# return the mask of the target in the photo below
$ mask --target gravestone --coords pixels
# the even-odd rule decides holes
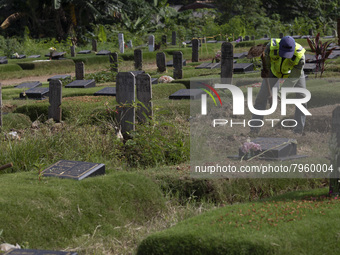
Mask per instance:
[[[137,75],[145,73],[145,71],[141,70],[137,70],[139,71],[131,71],[131,72],[136,78]]]
[[[92,51],[97,52],[97,40],[93,39],[92,42]]]
[[[118,33],[118,37],[119,47],[120,53],[124,53],[124,34],[122,33]]]
[[[59,60],[64,59],[64,54],[65,56],[66,52],[59,52],[53,51],[53,52],[49,54],[45,54],[45,57],[49,57],[51,59],[55,60]]]
[[[233,56],[234,59],[238,59],[245,58],[247,56],[247,52],[244,52],[240,53],[234,53]]]
[[[40,100],[45,99],[49,94],[49,88],[43,87],[35,87],[37,88],[32,88],[23,92],[20,93],[20,98],[24,98]]]
[[[111,71],[119,73],[118,72],[118,53],[114,52],[116,53],[110,53],[109,56],[110,67]]]
[[[112,52],[107,50],[106,50],[102,50],[97,53],[95,54],[98,55],[108,55]]]
[[[279,38],[283,38],[283,36],[284,38],[283,33],[279,33]]]
[[[149,52],[153,52],[155,49],[155,39],[154,35],[150,35],[148,40],[148,44]]]
[[[198,62],[199,60],[199,43],[198,39],[194,39],[190,42],[192,42],[192,62]]]
[[[173,31],[172,34],[172,45],[176,45],[177,37],[176,39],[177,34],[176,36],[176,31]]]
[[[231,43],[227,42],[226,42],[221,45],[221,78],[223,83],[227,84],[231,84],[233,71],[233,46]]]
[[[72,78],[71,77],[70,75],[57,75],[53,76],[47,79],[47,81],[55,80],[59,80],[68,78]]]
[[[117,107],[118,113],[118,120],[120,124],[121,132],[123,135],[130,131],[134,130],[135,126],[135,108],[130,104],[133,104],[135,100],[135,75],[131,72],[121,72],[117,74],[116,83],[116,102],[121,105]]]
[[[233,68],[233,72],[236,73],[243,73],[250,72],[254,71],[254,64],[252,63],[238,63],[234,64]]]
[[[247,34],[244,39],[244,41],[249,41],[250,39],[250,38]]]
[[[163,35],[162,38],[162,44],[165,45],[167,44],[167,35]]]
[[[200,65],[194,68],[197,69],[213,69],[220,68],[221,64],[220,62],[216,63],[212,63],[211,62],[207,63],[203,63]]]
[[[253,34],[251,37],[251,40],[255,40],[255,36]]]
[[[180,90],[179,90],[169,96],[169,99],[177,100],[184,99],[192,99],[192,100],[196,99],[200,99],[202,94],[206,94],[205,93],[203,90],[199,89],[182,89]]]
[[[130,49],[134,48],[133,47],[132,39],[131,41],[130,39],[127,43],[127,47]]]
[[[19,56],[13,56],[12,54],[11,59],[21,59],[26,58],[26,55],[22,54],[17,55]]]
[[[42,85],[43,84],[39,81],[34,81],[30,82],[25,82],[20,84],[14,87],[17,88],[30,88],[41,87]]]
[[[91,80],[77,80],[73,81],[70,83],[66,85],[65,84],[65,88],[87,88],[96,87],[96,84],[94,79],[89,79]]]
[[[79,254],[75,252],[61,251],[43,250],[25,249],[11,249],[11,250],[3,254],[4,255],[76,255]]]
[[[151,78],[149,74],[141,74],[136,76],[136,88],[137,100],[143,104],[139,104],[137,109],[137,113],[136,113],[138,121],[142,122],[146,122],[147,118],[152,118],[153,114],[152,103],[151,101],[152,97],[152,89]]]
[[[174,66],[173,74],[173,78],[176,79],[182,79],[183,75],[182,71],[183,65],[183,53],[180,51],[176,51],[174,52],[173,53],[173,68]]]
[[[306,73],[315,73],[316,71],[316,64],[305,64],[303,68],[303,71]]]
[[[8,60],[6,59],[0,59],[0,64],[8,64]]]
[[[71,48],[70,49],[71,57],[75,57],[76,53],[75,52],[75,46],[73,45],[69,47]]]
[[[91,52],[91,50],[81,50],[83,51],[79,51],[78,54],[90,54]]]
[[[62,100],[62,84],[60,80],[53,80],[49,82],[49,101],[50,105],[48,109],[48,119],[52,118],[55,122],[61,122],[62,112],[61,106]]]
[[[158,84],[158,79],[156,78],[151,78],[151,84]]]
[[[156,60],[157,68],[158,72],[165,72],[166,70],[166,56],[164,52],[158,52],[156,55]]]
[[[40,58],[42,56],[40,55],[32,55],[28,56],[28,58]]]
[[[142,66],[143,58],[142,50],[140,49],[135,49],[134,52],[134,65],[135,69],[140,70],[142,70]]]
[[[332,139],[331,143],[332,143],[334,148],[332,148],[333,152],[332,150],[331,155],[332,153],[334,158],[332,158],[333,170],[331,174],[330,175],[329,193],[332,195],[339,195],[340,193],[340,106],[338,106],[333,110],[332,115]],[[335,151],[336,149],[337,151],[336,153]]]
[[[106,87],[94,93],[94,96],[116,96],[116,87]]]
[[[175,66],[173,64],[173,60],[169,60],[166,64],[166,66],[171,67]],[[186,66],[186,62],[185,58],[182,62],[182,65],[185,66]]]
[[[337,21],[337,28],[338,42],[337,42],[339,46],[340,44],[340,18],[338,18]]]
[[[66,178],[78,180],[81,180],[88,177],[91,177],[99,175],[104,175],[105,173],[105,165],[103,164],[94,163],[78,161],[62,160],[61,160],[42,171],[42,175],[48,177],[53,177]]]
[[[85,67],[84,62],[80,61],[82,62],[76,62],[75,65],[75,72],[76,80],[83,80],[85,75]]]
[[[251,140],[251,142],[262,145],[261,146],[261,150],[255,152],[255,155],[259,154],[263,152],[264,152],[260,157],[259,155],[259,159],[272,160],[278,160],[282,161],[283,160],[296,159],[305,157],[307,156],[301,155],[297,155],[297,144],[296,140],[287,138],[278,138],[258,137],[258,138]],[[239,153],[238,157],[240,158],[244,156],[244,154],[241,149],[240,147],[239,149]]]

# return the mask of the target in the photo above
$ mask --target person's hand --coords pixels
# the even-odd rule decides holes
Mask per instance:
[[[264,78],[268,78],[269,76],[269,71],[264,69],[261,69],[261,77]]]

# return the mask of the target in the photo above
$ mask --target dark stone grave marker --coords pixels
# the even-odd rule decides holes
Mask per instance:
[[[245,58],[247,56],[247,52],[244,52],[240,53],[234,53],[233,56],[234,59],[238,59]]]
[[[53,120],[57,122],[61,122],[62,116],[62,111],[61,107],[62,99],[62,82],[59,80],[51,80],[49,83],[49,101],[50,105],[48,109],[48,119],[52,118]]]
[[[142,70],[138,70],[136,71],[131,71],[131,73],[135,76],[140,75],[138,74],[143,74],[146,72]]]
[[[21,59],[26,58],[26,55],[20,54],[17,56],[13,56],[12,54],[11,59]]]
[[[247,34],[244,39],[244,41],[249,41],[250,39],[250,38]]]
[[[254,71],[254,64],[252,63],[238,63],[234,64],[233,68],[233,72],[236,73],[243,73],[250,72]]]
[[[11,249],[11,250],[3,254],[4,255],[77,255],[77,253],[75,252],[55,251],[49,250],[43,250],[25,249]]]
[[[287,138],[269,138],[259,137],[257,138],[252,140],[251,142],[262,145],[261,146],[261,151],[259,151],[255,152],[255,155],[259,154],[265,151],[267,151],[265,153],[258,157],[261,159],[270,160],[283,160],[296,159],[306,157],[306,156],[301,155],[297,155],[297,145],[296,140]],[[240,158],[245,155],[244,154],[241,149],[240,147],[239,149],[239,158]]]
[[[91,52],[91,50],[81,50],[83,51],[79,51],[78,54],[90,54]]]
[[[0,64],[8,64],[8,60],[6,59],[0,59]]]
[[[7,58],[6,56],[0,56],[0,60],[4,59],[8,59]]]
[[[203,90],[199,89],[181,89],[169,96],[169,99],[175,99],[173,100],[182,99],[200,99],[202,94],[206,93]]]
[[[91,177],[99,175],[104,175],[105,173],[105,165],[103,164],[92,163],[79,161],[61,160],[42,171],[42,175],[44,176],[51,177],[68,178],[77,180],[81,180],[87,177]]]
[[[221,45],[221,76],[222,82],[227,84],[231,84],[233,72],[233,46],[231,43],[227,42],[226,42]]]
[[[198,66],[195,67],[195,69],[206,69],[208,65],[209,67],[209,65],[213,63],[208,62],[210,63],[203,63]]]
[[[106,87],[94,93],[94,96],[116,96],[116,87]]]
[[[156,55],[156,61],[157,67],[159,72],[165,72],[166,70],[166,56],[164,52],[158,52]]]
[[[28,56],[28,58],[40,58],[42,56],[40,55],[32,55]]]
[[[76,62],[75,65],[75,72],[76,80],[83,80],[85,75],[85,67],[84,62],[80,61],[82,62]]]
[[[173,68],[174,66],[173,73],[173,78],[176,79],[182,79],[183,75],[183,69],[182,71],[183,65],[183,53],[180,51],[177,51],[173,52]]]
[[[47,81],[56,80],[64,79],[68,78],[72,78],[71,77],[70,75],[57,75],[53,76],[47,79]]]
[[[199,43],[198,39],[193,39],[192,42],[192,62],[198,62],[199,60]]]
[[[138,121],[143,122],[147,120],[146,116],[150,118],[152,118],[153,114],[153,103],[151,102],[152,96],[152,89],[151,78],[149,74],[141,74],[137,76],[136,77],[136,88],[137,100],[143,104],[143,105],[139,104],[139,106],[137,109],[136,113]]]
[[[172,34],[172,45],[176,45],[177,37],[176,39],[177,34],[176,36],[176,31],[173,31]]]
[[[61,59],[63,58],[66,53],[67,52],[52,52],[52,55],[48,54],[45,54],[45,57],[51,57],[51,58],[56,60]]]
[[[71,57],[75,57],[76,53],[75,50],[75,46],[73,45],[69,47],[71,48],[70,49]]]
[[[335,51],[331,53],[328,57],[328,59],[334,59],[340,56],[340,52]]]
[[[97,40],[93,39],[92,42],[92,51],[97,52]]]
[[[43,87],[35,87],[37,88],[32,88],[24,92],[21,92],[20,94],[20,98],[26,98],[26,97],[30,99],[37,99],[42,100],[40,99],[45,99],[46,95],[47,97],[49,93],[49,88]]]
[[[143,57],[142,50],[140,49],[135,49],[134,52],[134,65],[135,69],[140,70],[142,70]]]
[[[112,52],[107,50],[106,50],[102,50],[97,53],[95,54],[98,55],[108,55]]]
[[[17,88],[33,88],[42,86],[42,83],[39,81],[34,81],[30,82],[25,82],[20,84],[14,87]]]
[[[303,71],[306,73],[315,73],[316,71],[316,64],[305,64],[303,68]]]
[[[169,60],[166,65],[166,66],[171,67],[173,67],[173,60]],[[186,60],[185,58],[182,62],[182,65],[185,66],[186,66]]]
[[[92,80],[76,80],[66,85],[65,84],[65,88],[87,88],[96,87],[96,84],[94,79],[90,79]]]
[[[158,79],[156,78],[151,78],[151,84],[158,84]]]

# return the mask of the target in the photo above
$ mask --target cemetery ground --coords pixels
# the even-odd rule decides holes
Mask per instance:
[[[89,55],[32,64],[32,60],[12,60],[6,65],[0,65],[1,80],[13,80],[2,88],[3,108],[3,127],[1,131],[0,156],[0,165],[12,162],[14,167],[2,171],[0,178],[0,242],[19,243],[23,248],[75,251],[79,254],[313,254],[332,254],[340,248],[339,237],[339,199],[328,196],[328,179],[194,179],[190,177],[190,100],[168,100],[169,95],[181,89],[188,88],[192,77],[219,78],[220,69],[194,69],[202,63],[210,62],[215,53],[220,50],[221,44],[204,44],[200,49],[200,62],[191,63],[191,48],[173,48],[169,46],[165,49],[167,60],[172,59],[173,50],[181,50],[188,64],[183,67],[183,79],[152,85],[154,117],[145,125],[137,124],[128,141],[124,142],[116,136],[114,113],[117,104],[114,97],[94,96],[95,92],[107,86],[116,86],[112,78],[116,75],[110,71],[108,56]],[[260,131],[263,137],[289,137],[298,140],[298,154],[309,156],[298,161],[305,164],[330,164],[329,142],[331,134],[331,115],[340,98],[339,82],[321,84],[317,80],[308,83],[312,96],[308,106],[313,116],[307,117],[305,135],[299,136],[286,129],[265,127]],[[62,87],[62,123],[56,123],[48,119],[48,100],[17,99],[25,89],[16,88],[14,80],[29,76],[45,80],[41,87],[48,87],[46,76],[74,72],[74,61],[84,61],[86,73],[85,79],[96,79],[96,87],[83,89]],[[61,159],[101,163],[106,165],[106,174],[78,181],[40,176],[41,171]],[[249,128],[226,129],[224,138],[226,142],[225,157],[237,154],[239,146],[248,138]],[[155,79],[163,75],[173,76],[172,67],[167,67],[167,72],[159,73],[155,64],[156,52],[144,52],[143,57],[143,70]],[[134,71],[133,51],[120,55],[119,71]],[[327,80],[338,79],[339,59],[328,60],[328,66],[323,76]],[[254,79],[254,83],[260,82],[259,70],[246,74],[234,74],[234,77]],[[246,43],[241,47],[234,46],[234,54],[248,51],[251,45]],[[250,164],[244,160],[227,159],[234,165],[238,166]],[[254,158],[251,165],[260,165],[262,161]],[[228,117],[232,116],[229,104],[225,109]],[[10,131],[17,132],[18,137],[10,137]],[[237,63],[250,62],[246,59],[239,59]],[[307,42],[297,40],[308,49]],[[289,114],[293,115],[295,109],[289,109]],[[254,96],[260,88],[254,87]],[[285,161],[272,164],[290,164]],[[71,79],[62,81],[65,86]],[[309,80],[315,76],[309,73]]]

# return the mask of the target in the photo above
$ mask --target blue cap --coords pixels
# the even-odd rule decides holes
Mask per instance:
[[[295,50],[295,40],[290,36],[286,36],[282,38],[279,44],[279,56],[283,58],[287,58],[289,59],[293,57]]]

